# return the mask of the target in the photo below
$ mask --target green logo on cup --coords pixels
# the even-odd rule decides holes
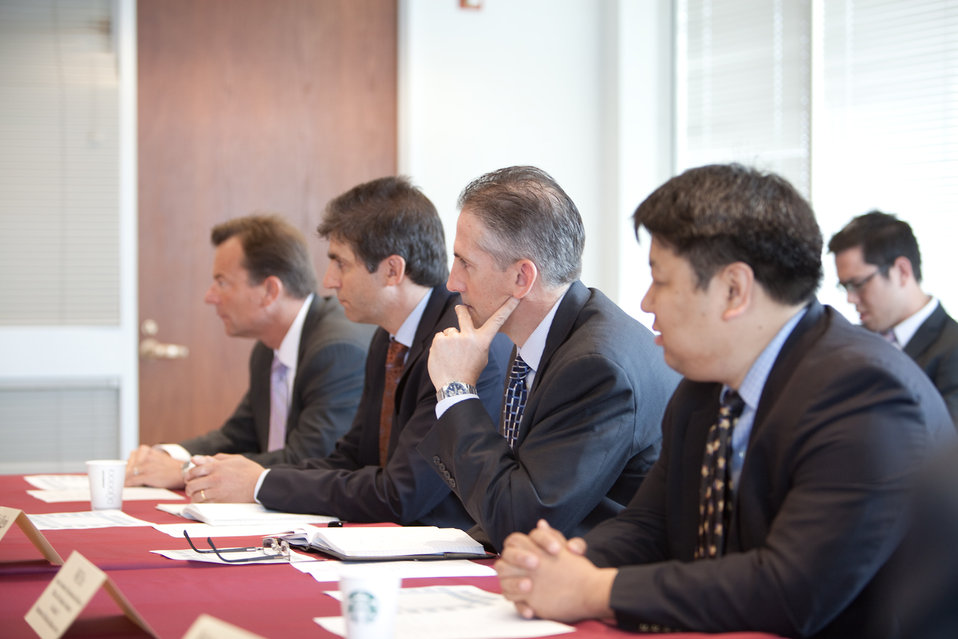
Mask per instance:
[[[365,623],[369,623],[375,620],[378,613],[378,603],[375,596],[371,593],[366,591],[358,590],[349,595],[347,609],[350,619],[355,622]]]

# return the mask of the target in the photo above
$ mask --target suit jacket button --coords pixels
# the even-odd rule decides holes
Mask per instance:
[[[448,481],[449,486],[454,489],[456,486],[456,480],[451,478]]]
[[[433,463],[438,465],[441,461],[439,456],[434,456],[432,459]]]

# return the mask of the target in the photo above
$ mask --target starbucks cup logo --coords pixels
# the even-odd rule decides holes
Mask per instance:
[[[349,594],[348,599],[348,615],[352,621],[360,623],[372,623],[377,617],[379,611],[379,607],[375,595],[367,591],[358,590]]]

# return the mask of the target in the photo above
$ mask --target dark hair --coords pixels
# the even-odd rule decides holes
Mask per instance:
[[[865,262],[876,265],[882,269],[883,275],[887,274],[888,269],[898,257],[905,257],[910,261],[916,281],[921,282],[921,258],[918,243],[909,224],[899,219],[894,215],[874,210],[854,218],[843,228],[832,237],[828,244],[829,251],[836,254],[855,247],[861,247]]]
[[[637,238],[639,226],[644,226],[654,237],[688,260],[696,273],[698,288],[706,288],[717,270],[733,262],[743,262],[752,267],[756,280],[779,303],[795,304],[810,300],[822,280],[822,236],[810,205],[788,181],[773,173],[764,174],[754,169],[737,164],[705,166],[688,170],[659,187],[635,211],[633,218]]]
[[[249,273],[250,283],[258,284],[271,275],[278,277],[288,292],[297,299],[303,299],[315,291],[317,284],[315,269],[303,235],[300,231],[277,214],[255,214],[226,221],[213,227],[211,234],[211,243],[217,247],[232,237],[238,237],[244,252],[243,266]]]
[[[460,195],[458,205],[461,210],[467,207],[483,224],[491,237],[482,239],[481,248],[492,255],[500,267],[504,268],[519,259],[529,259],[536,265],[545,283],[552,286],[568,283],[579,277],[585,236],[582,220],[575,204],[550,175],[540,169],[530,166],[513,166],[488,173],[471,182]]]
[[[447,256],[442,222],[433,203],[404,176],[379,178],[356,186],[329,202],[317,231],[322,238],[333,238],[348,243],[370,273],[374,272],[385,258],[395,254],[404,257],[406,264],[406,273],[415,284],[434,287],[444,283],[448,276]]]

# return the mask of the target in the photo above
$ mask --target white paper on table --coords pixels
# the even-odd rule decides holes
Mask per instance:
[[[39,530],[59,530],[116,527],[151,526],[153,522],[149,522],[135,518],[119,510],[98,510],[96,511],[88,511],[57,513],[33,514],[27,515]]]
[[[198,553],[191,548],[184,549],[162,550],[150,550],[151,553],[158,554],[172,560],[185,561],[197,561],[228,565],[282,564],[287,563],[310,562],[317,561],[313,557],[291,550],[289,559],[283,556],[250,562],[228,562],[221,560],[214,552],[204,553]],[[229,559],[241,559],[257,557],[263,554],[260,550],[255,549],[247,552],[231,552],[225,553]]]
[[[272,523],[241,525],[213,525],[202,523],[183,522],[172,524],[154,524],[153,528],[172,537],[183,538],[184,529],[193,539],[204,539],[208,537],[233,537],[279,535],[291,532],[292,528]]]
[[[47,503],[76,502],[89,502],[91,498],[88,485],[83,487],[54,489],[30,490],[25,491],[32,496]],[[182,500],[182,496],[163,488],[139,487],[123,487],[122,497],[123,501],[132,501],[177,499]]]
[[[282,512],[270,510],[257,503],[187,503],[185,504],[157,504],[156,509],[195,521],[200,521],[213,525],[239,525],[270,524],[277,528],[286,526],[285,531],[312,523],[327,523],[338,521],[336,517],[321,515]]]
[[[445,560],[441,561],[401,561],[379,562],[361,562],[365,566],[376,565],[380,570],[397,572],[400,578],[424,578],[469,577],[496,576],[496,571],[490,566],[483,565],[469,560]],[[354,565],[358,562],[348,562],[333,560],[310,563],[302,562],[293,566],[304,573],[309,574],[318,582],[338,582],[343,568]]]
[[[560,623],[546,620],[522,618],[515,609],[514,605],[501,595],[485,591],[474,586],[458,585],[454,586],[433,586],[417,588],[402,588],[399,593],[399,607],[396,620],[395,639],[481,639],[542,637],[574,632],[576,628]],[[340,617],[313,618],[315,622],[328,631],[345,637],[345,621]],[[325,593],[341,601],[340,591],[326,591]]]
[[[25,480],[36,488],[44,490],[58,490],[89,487],[87,474],[74,474],[72,475],[32,475],[24,476]]]

